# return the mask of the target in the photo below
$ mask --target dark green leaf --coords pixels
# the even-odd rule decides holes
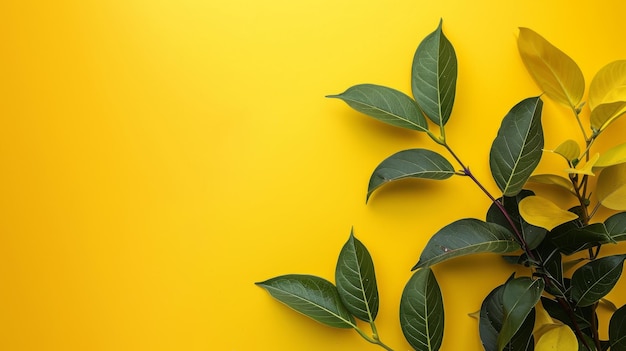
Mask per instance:
[[[626,240],[626,212],[621,212],[613,215],[608,218],[604,223],[607,231],[612,240],[616,241],[622,241]]]
[[[400,318],[401,328],[406,339],[415,350],[426,351],[434,351],[439,349],[442,343],[444,328],[444,312],[442,296],[438,283],[431,269],[425,268],[414,273],[405,287],[401,298],[400,307]]]
[[[336,283],[339,295],[345,307],[356,317],[365,321],[372,322],[375,320],[379,306],[379,298],[373,261],[366,247],[351,234],[349,239],[343,247],[339,256],[336,268]]]
[[[540,298],[544,288],[544,281],[540,279],[534,280],[528,277],[523,277],[508,281],[504,286],[502,297],[503,313],[502,326],[497,340],[498,350],[503,350],[520,328]]]
[[[541,243],[535,250],[536,259],[543,263],[542,269],[544,274],[551,279],[552,284],[546,284],[546,291],[556,296],[562,296],[565,290],[564,286],[562,257],[561,254],[554,244],[548,240]]]
[[[564,323],[574,330],[575,329],[575,325],[572,320],[568,314],[558,302],[552,299],[546,297],[542,297],[541,300],[542,305],[551,317]],[[590,319],[593,312],[590,307],[578,307],[573,312],[576,320],[576,324],[583,330],[589,328],[591,325],[588,320]]]
[[[542,100],[538,97],[525,99],[512,108],[503,120],[490,152],[490,166],[493,177],[504,196],[513,196],[518,194],[540,161],[544,144],[544,140],[541,120]]]
[[[519,245],[515,242],[507,229],[497,224],[483,222],[477,219],[461,219],[450,224],[444,227],[431,237],[420,257],[419,261],[413,269],[427,267],[446,260],[456,257],[478,253],[486,253],[488,252],[501,254],[510,252],[520,249]]]
[[[293,274],[276,277],[256,284],[264,288],[276,299],[294,310],[307,316],[321,323],[332,327],[343,328],[355,328],[355,322],[353,317],[342,303],[336,287],[331,282],[319,277],[308,275],[298,275]]]
[[[415,101],[405,94],[394,89],[382,86],[370,84],[362,84],[351,87],[341,94],[326,96],[330,98],[338,98],[346,102],[349,106],[358,111],[374,118],[378,120],[395,126],[413,130],[424,131],[428,130],[427,122]]]
[[[534,192],[527,190],[522,190],[515,196],[510,197],[506,196],[497,199],[502,205],[515,225],[515,229],[511,225],[498,206],[493,202],[487,213],[486,220],[489,222],[498,224],[508,229],[513,233],[516,230],[522,234],[527,245],[530,249],[534,249],[542,242],[546,235],[547,230],[528,223],[520,216],[518,204],[525,197],[534,195]]]
[[[611,347],[610,349],[613,351],[626,351],[626,304],[616,311],[613,315],[610,320],[609,327],[609,340]]]
[[[447,179],[455,173],[453,166],[443,157],[437,153],[426,149],[409,149],[394,154],[383,161],[374,171],[370,179],[368,189],[367,200],[373,192],[381,186],[389,182],[409,178],[417,178],[439,180]]]
[[[578,306],[588,306],[596,302],[607,294],[615,286],[621,275],[623,267],[623,263],[626,258],[626,255],[615,255],[601,258],[590,262],[577,269],[573,274],[571,280],[571,298],[576,301]]]
[[[438,28],[421,42],[415,53],[412,66],[412,88],[413,96],[428,118],[438,125],[443,127],[450,117],[455,97],[457,74],[457,60],[453,46],[442,32],[442,21]]]
[[[553,229],[549,236],[550,240],[555,244],[562,253],[569,255],[601,244],[608,243],[613,241],[608,234],[604,224],[602,223],[596,223],[583,227],[578,227],[574,222],[570,222]]]

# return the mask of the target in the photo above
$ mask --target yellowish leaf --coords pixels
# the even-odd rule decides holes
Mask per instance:
[[[548,331],[541,337],[539,339],[535,347],[535,351],[578,351],[578,342],[574,333],[570,327],[566,325],[562,325]]]
[[[597,152],[583,167],[579,169],[569,168],[565,170],[568,173],[580,174],[585,175],[596,176],[593,172],[593,168],[600,156]]]
[[[541,174],[532,176],[527,180],[530,182],[538,183],[542,184],[555,185],[565,189],[574,194],[574,189],[571,181],[564,177],[552,174]]]
[[[604,103],[599,105],[591,112],[590,119],[591,129],[598,131],[602,131],[607,128],[609,124],[610,124],[626,112],[626,101],[616,101],[612,102]]]
[[[568,161],[572,161],[579,158],[580,153],[580,149],[579,144],[575,141],[570,139],[565,141],[558,146],[551,152],[553,152],[562,156]]]
[[[520,32],[518,40],[518,47],[522,60],[530,74],[533,78],[541,90],[552,99],[560,103],[573,108],[577,107],[583,97],[585,86],[584,78],[582,72],[576,63],[568,56],[537,33],[527,28],[520,28]]]
[[[616,210],[626,210],[626,163],[622,163],[617,165],[611,166],[603,169],[597,181],[596,191],[596,195],[602,205],[608,208]]]
[[[626,60],[619,60],[608,64],[598,71],[598,72],[594,77],[589,88],[589,106],[592,111],[602,104],[604,104],[619,101],[626,101]]]
[[[527,196],[519,202],[519,208],[520,214],[525,221],[533,225],[550,230],[559,225],[578,218],[578,216],[571,212],[562,209],[548,199],[538,196]]]
[[[480,310],[478,310],[472,313],[469,313],[468,316],[474,319],[478,320],[480,317]]]
[[[602,168],[611,166],[616,165],[622,163],[626,163],[626,143],[623,143],[612,148],[606,151],[601,155],[596,163],[595,162],[594,168]]]
[[[550,330],[558,327],[564,324],[558,320],[554,320],[545,309],[539,301],[535,307],[536,312],[535,325],[534,324],[533,334],[536,340],[538,340],[544,334]]]
[[[618,307],[611,301],[605,298],[602,298],[598,301],[600,302],[599,306],[604,306],[612,312],[613,312],[617,311]]]

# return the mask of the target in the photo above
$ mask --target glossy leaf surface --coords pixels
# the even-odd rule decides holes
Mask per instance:
[[[415,272],[405,287],[403,291],[400,303],[400,322],[402,331],[406,339],[415,350],[426,351],[434,351],[439,349],[442,343],[444,328],[444,312],[443,301],[440,289],[436,279],[431,269],[425,268]]]
[[[418,47],[415,53],[412,66],[412,92],[415,99],[428,118],[439,126],[445,126],[451,114],[455,97],[457,74],[457,58],[453,47],[442,31],[442,21],[438,28],[424,39]]]
[[[560,325],[546,332],[538,341],[535,350],[538,351],[578,351],[578,341],[575,334],[569,326],[565,325]]]
[[[538,97],[526,99],[514,106],[504,118],[497,135],[492,145],[490,155],[490,165],[492,174],[497,185],[505,196],[514,196],[520,191],[540,161],[544,142],[541,120],[542,100]]]
[[[606,151],[601,154],[594,167],[599,168],[603,168],[619,164],[626,163],[626,143],[624,143],[613,147]]]
[[[410,178],[440,180],[450,178],[455,172],[453,167],[447,159],[435,152],[425,149],[409,149],[394,154],[380,163],[374,171],[370,179],[368,187],[367,200],[375,190],[387,183],[393,181]]]
[[[271,296],[298,312],[328,326],[340,328],[352,328],[356,325],[353,317],[342,303],[336,287],[331,282],[319,277],[308,275],[297,275],[293,274],[276,277],[256,284],[265,289],[269,292]]]
[[[577,142],[573,140],[569,139],[559,145],[553,152],[562,156],[568,161],[572,161],[578,159],[580,152],[580,148]]]
[[[378,120],[394,126],[420,131],[427,131],[428,128],[426,120],[415,101],[405,94],[399,91],[387,87],[371,84],[362,84],[351,87],[341,94],[327,96],[327,97],[341,99],[354,109]]]
[[[613,122],[618,118],[622,116],[626,111],[626,102],[620,101],[605,103],[598,106],[591,112],[590,118],[590,122],[592,129],[597,131],[601,131],[605,129]]]
[[[589,89],[589,106],[592,111],[596,109],[599,105],[619,101],[626,101],[626,60],[618,60],[608,64],[598,71],[592,80]]]
[[[615,210],[626,210],[626,163],[612,166],[603,169],[598,177],[596,189],[596,195],[603,206]]]
[[[460,219],[444,227],[431,237],[423,251],[417,264],[413,269],[427,267],[443,261],[457,257],[478,253],[486,253],[488,252],[501,254],[510,252],[520,249],[519,245],[514,241],[509,231],[505,228],[499,225],[491,223],[487,223],[476,219]]]
[[[584,77],[578,65],[568,56],[537,33],[527,28],[520,28],[518,40],[518,47],[522,60],[528,71],[539,87],[544,93],[552,99],[560,103],[573,108],[577,107],[583,97],[585,86]]]
[[[550,234],[549,238],[562,253],[568,255],[602,244],[609,243],[614,241],[609,235],[603,223],[595,223],[584,227],[580,227],[572,223],[567,223],[554,229]]]
[[[539,174],[537,175],[532,175],[528,180],[528,182],[540,183],[541,184],[555,185],[562,188],[567,190],[573,194],[575,194],[573,186],[570,180],[564,177],[552,174]]]
[[[344,305],[352,315],[360,319],[369,322],[374,321],[377,315],[379,306],[379,297],[373,261],[366,247],[351,233],[349,239],[345,244],[340,252],[336,268],[335,279],[340,298]]]
[[[572,276],[571,281],[571,298],[576,301],[578,306],[588,306],[596,302],[610,292],[620,278],[623,267],[623,263],[626,258],[626,255],[617,255],[613,256],[609,256],[594,260],[577,269]]]
[[[615,214],[606,219],[604,223],[608,234],[612,240],[616,241],[622,241],[626,240],[626,212],[622,212]]]
[[[611,351],[626,351],[626,305],[624,305],[615,312],[611,318],[609,324],[609,340],[611,347]]]
[[[502,323],[502,328],[499,333],[497,342],[499,350],[503,350],[506,345],[520,328],[526,319],[528,315],[534,308],[540,298],[544,288],[544,281],[540,279],[536,280],[526,277],[509,280],[504,286],[502,298],[503,310],[504,313]]]
[[[520,200],[519,207],[520,214],[525,221],[533,225],[550,230],[564,223],[577,219],[577,215],[571,212],[562,209],[551,201],[541,196],[530,196]]]

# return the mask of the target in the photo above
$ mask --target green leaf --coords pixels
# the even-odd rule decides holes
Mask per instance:
[[[603,223],[596,223],[583,227],[579,227],[572,222],[556,227],[550,234],[549,238],[562,253],[569,255],[602,244],[613,242],[613,240],[609,235]]]
[[[551,151],[560,155],[568,161],[573,161],[579,158],[580,152],[580,148],[578,143],[573,140],[569,139],[559,145],[556,149]]]
[[[499,333],[497,342],[498,346],[498,350],[503,350],[506,345],[520,328],[528,315],[540,299],[542,293],[544,288],[544,281],[540,279],[534,280],[528,277],[523,277],[508,281],[504,286],[502,301],[504,314],[502,324],[502,328]]]
[[[622,101],[616,101],[614,102],[606,103],[599,105],[594,109],[592,111],[590,117],[590,123],[593,130],[597,131],[601,131],[605,130],[608,126],[618,118],[622,116],[626,111],[626,102]]]
[[[571,212],[562,209],[546,198],[539,196],[528,196],[520,201],[519,206],[519,210],[520,214],[525,221],[533,225],[550,230],[564,223],[577,219],[577,215]]]
[[[340,328],[355,328],[355,322],[353,317],[342,303],[336,287],[331,282],[319,277],[308,275],[300,275],[293,274],[276,277],[256,284],[267,290],[271,296],[294,310],[328,326]]]
[[[497,185],[505,196],[514,196],[520,191],[540,161],[544,142],[541,118],[542,100],[538,97],[525,99],[512,108],[504,118],[500,128],[491,148],[490,157],[490,165],[492,174]]]
[[[546,332],[538,341],[535,350],[538,351],[548,351],[552,350],[567,351],[578,351],[578,341],[575,334],[569,326],[565,325],[560,325]]]
[[[389,157],[379,164],[373,173],[370,179],[368,189],[367,200],[374,191],[386,183],[402,179],[413,178],[440,180],[450,178],[455,172],[453,166],[444,157],[437,153],[426,149],[409,149],[397,153]]]
[[[457,58],[453,47],[442,31],[442,21],[440,21],[438,28],[424,39],[418,47],[415,53],[412,66],[412,92],[418,104],[430,120],[443,128],[450,116],[454,102],[457,76]]]
[[[611,351],[626,351],[626,305],[624,305],[615,312],[611,318],[609,324],[609,339],[611,347]]]
[[[496,224],[483,222],[477,219],[461,219],[446,226],[433,235],[422,252],[419,261],[413,269],[427,267],[446,260],[461,256],[479,253],[486,253],[488,252],[501,254],[514,251],[520,248],[506,228]]]
[[[613,241],[617,242],[626,240],[626,212],[621,212],[613,215],[606,219],[604,223],[608,234]]]
[[[564,310],[560,304],[556,301],[546,297],[541,297],[541,302],[544,308],[549,314],[553,318],[564,323],[569,326],[573,328],[575,324],[573,323],[571,318],[569,314]],[[590,307],[580,307],[573,311],[574,315],[573,316],[576,320],[576,325],[582,329],[590,328],[589,320],[591,319],[593,311]]]
[[[577,269],[573,274],[571,280],[571,296],[573,300],[577,302],[577,306],[589,306],[596,302],[610,292],[620,278],[623,267],[623,263],[626,258],[626,255],[615,255],[601,258],[590,262]]]
[[[327,96],[327,97],[341,99],[354,109],[378,120],[397,127],[420,131],[427,131],[428,127],[427,123],[419,107],[413,99],[401,92],[387,87],[370,84],[362,84],[351,87],[341,94]]]
[[[626,210],[626,163],[624,163],[604,168],[598,177],[596,188],[596,195],[603,206],[615,210]]]
[[[530,29],[526,28],[520,28],[520,32],[518,40],[518,47],[522,60],[528,71],[539,87],[547,96],[556,101],[572,108],[576,108],[580,102],[583,96],[585,86],[584,77],[579,67],[572,59],[541,36]]]
[[[592,80],[589,89],[589,106],[592,111],[602,104],[610,103],[618,101],[626,101],[626,60],[618,60],[608,64],[598,71]]]
[[[484,300],[481,306],[479,324],[479,335],[485,351],[498,351],[498,337],[501,333],[506,313],[504,306],[504,297],[505,285],[501,285],[494,289],[490,293]],[[533,349],[533,327],[535,323],[535,309],[531,309],[516,333],[512,336],[507,344],[503,349],[513,351],[524,351]]]
[[[366,247],[351,233],[349,238],[340,252],[336,268],[335,280],[341,301],[351,314],[364,321],[373,322],[376,318],[379,306],[379,298],[373,261]]]
[[[624,143],[611,148],[600,155],[599,159],[595,162],[594,168],[603,168],[623,163],[626,163],[626,143]]]
[[[564,177],[552,174],[539,174],[537,175],[532,175],[528,180],[528,182],[551,185],[555,185],[567,190],[571,193],[575,195],[575,191],[573,187],[572,182],[568,179]]]
[[[400,322],[402,331],[407,341],[415,350],[426,351],[435,351],[439,349],[442,343],[444,328],[444,312],[443,301],[440,289],[436,279],[431,269],[425,268],[414,273],[405,287],[403,291],[400,303]]]

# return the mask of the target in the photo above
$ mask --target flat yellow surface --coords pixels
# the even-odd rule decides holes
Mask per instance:
[[[350,330],[334,330],[310,321],[276,302],[253,282],[288,273],[309,273],[333,279],[335,260],[352,227],[374,257],[381,293],[378,327],[382,339],[396,350],[409,350],[400,330],[397,313],[401,291],[428,237],[445,224],[462,217],[483,217],[489,202],[467,179],[457,178],[444,182],[405,182],[382,189],[365,206],[366,184],[375,165],[394,152],[411,147],[435,147],[425,136],[393,128],[353,112],[343,102],[323,98],[359,83],[380,83],[410,93],[409,75],[413,52],[421,39],[437,27],[440,17],[460,59],[456,105],[448,129],[448,140],[492,193],[498,192],[488,172],[488,151],[502,117],[518,100],[540,94],[518,58],[515,40],[518,26],[533,28],[577,60],[589,82],[593,74],[608,61],[626,58],[623,23],[625,1],[340,1],[214,1],[210,0],[10,1],[0,3],[0,350],[378,350]],[[443,350],[480,350],[476,323],[466,315],[478,309],[484,296],[510,274],[497,257],[483,256],[486,260],[460,259],[436,267],[445,300],[446,328]],[[546,147],[556,146],[571,120],[558,106],[546,101]],[[624,280],[609,296],[616,304],[626,303]]]

